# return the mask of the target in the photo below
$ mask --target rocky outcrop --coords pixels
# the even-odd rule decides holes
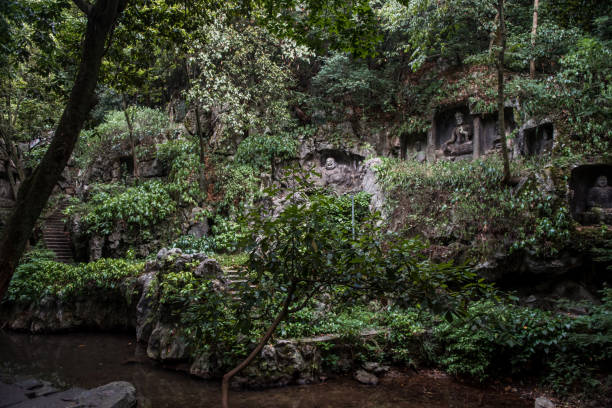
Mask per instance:
[[[376,173],[376,167],[381,164],[381,160],[378,157],[365,162],[361,188],[365,192],[371,194],[370,211],[374,212],[383,210],[385,199],[384,192],[378,180],[378,177]]]
[[[38,303],[26,305],[4,303],[0,309],[0,324],[9,329],[37,333],[70,331],[78,329],[97,330],[119,330],[124,331],[133,328],[136,322],[133,306],[138,298],[138,288],[134,279],[127,279],[114,294],[103,294],[99,297],[80,296],[75,299],[64,300],[54,296],[44,296]]]
[[[245,386],[251,388],[260,388],[286,385],[291,384],[308,384],[318,382],[321,371],[321,354],[315,345],[291,340],[279,340],[272,344],[266,345],[260,354],[260,358],[248,367],[234,379],[234,386]]]

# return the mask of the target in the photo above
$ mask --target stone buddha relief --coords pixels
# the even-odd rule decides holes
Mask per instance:
[[[327,157],[325,164],[323,173],[323,177],[324,185],[331,185],[329,184],[340,185],[350,187],[353,183],[352,171],[346,165],[337,163],[333,157]]]
[[[441,148],[445,155],[451,156],[455,156],[464,154],[468,154],[472,152],[472,145],[473,129],[472,125],[465,122],[463,113],[457,112],[455,116],[457,126],[452,131],[450,139],[444,143]]]
[[[598,224],[602,223],[612,225],[612,187],[608,185],[608,180],[606,176],[602,175],[596,179],[595,184],[588,191],[586,201],[586,210],[582,215],[582,217],[587,224]]]

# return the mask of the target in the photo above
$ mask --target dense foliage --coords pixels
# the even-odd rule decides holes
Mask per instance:
[[[224,267],[244,271],[246,281],[239,285],[240,305],[218,290],[215,280],[193,275],[194,264],[163,274],[151,289],[164,311],[179,319],[188,342],[195,350],[220,353],[224,367],[245,356],[288,298],[291,313],[276,331],[281,338],[336,334],[353,349],[356,361],[376,360],[409,365],[427,364],[482,381],[500,377],[536,375],[558,392],[594,390],[610,362],[610,289],[601,292],[601,305],[587,304],[582,315],[530,308],[503,300],[467,266],[450,263],[449,259],[479,266],[492,259],[526,255],[552,260],[569,248],[591,257],[593,269],[610,265],[610,226],[582,227],[570,215],[572,168],[582,163],[612,163],[612,6],[607,1],[542,0],[537,27],[533,27],[533,0],[504,0],[507,32],[501,33],[495,2],[479,0],[240,1],[215,4],[207,1],[133,0],[117,22],[102,65],[95,109],[91,112],[60,186],[73,197],[67,212],[82,238],[113,239],[113,254],[131,259],[101,259],[86,264],[66,265],[53,262],[51,254],[33,250],[21,261],[5,301],[23,304],[36,303],[48,295],[65,300],[115,293],[120,284],[142,272],[143,264],[131,258],[152,258],[161,246],[218,256]],[[70,0],[5,0],[0,5],[0,197],[11,202],[46,152],[74,81],[86,18]],[[496,36],[503,35],[508,45],[500,72],[506,81],[505,100],[517,129],[531,119],[550,119],[555,131],[552,151],[538,157],[514,157],[511,170],[518,183],[507,186],[496,149],[478,160],[423,162],[385,157],[375,171],[386,196],[384,220],[370,213],[371,196],[365,193],[340,195],[308,184],[306,176],[288,171],[289,163],[305,163],[330,148],[370,155],[393,155],[399,143],[425,138],[438,111],[461,105],[473,112],[491,115],[497,112]],[[333,345],[325,345],[325,362],[332,367],[340,360]],[[363,331],[373,331],[373,342],[363,338]],[[514,145],[518,130],[508,136]],[[355,224],[350,215],[354,198]]]
[[[24,304],[37,304],[46,297],[50,296],[65,301],[74,301],[79,298],[90,297],[103,297],[107,296],[109,300],[119,295],[119,287],[126,284],[126,278],[134,277],[142,272],[144,264],[122,259],[101,259],[91,263],[72,265],[54,262],[52,254],[32,250],[18,268],[12,281],[7,295],[2,301]]]
[[[568,208],[560,200],[554,189],[543,190],[537,187],[543,183],[553,185],[553,178],[558,175],[537,162],[529,163],[513,162],[513,173],[524,176],[525,180],[520,187],[509,189],[501,185],[502,173],[499,158],[488,158],[479,161],[439,162],[432,165],[425,165],[411,161],[386,160],[380,168],[380,176],[386,189],[395,201],[390,204],[398,217],[402,217],[398,224],[408,234],[423,234],[435,244],[448,244],[449,239],[453,241],[456,253],[466,259],[479,260],[501,250],[505,252],[523,249],[540,252],[545,255],[552,254],[567,245],[573,227]]]

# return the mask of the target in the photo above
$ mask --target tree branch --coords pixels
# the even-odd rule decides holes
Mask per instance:
[[[88,0],[72,0],[75,5],[85,14],[88,16],[91,14],[93,7],[89,2]]]

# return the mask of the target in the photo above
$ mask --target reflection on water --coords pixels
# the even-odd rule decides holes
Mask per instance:
[[[13,376],[30,376],[49,380],[61,385],[91,388],[113,381],[123,380],[133,383],[137,390],[139,407],[149,408],[178,407],[216,407],[220,405],[220,383],[198,380],[183,373],[162,369],[147,359],[143,349],[129,335],[95,334],[31,335],[0,332],[0,372]],[[508,408],[531,407],[533,402],[520,399],[516,394],[504,394],[461,385],[443,376],[414,375],[384,378],[380,385],[375,387],[361,385],[350,379],[333,380],[323,384],[280,388],[261,391],[235,391],[231,393],[232,407],[251,408],[269,407],[288,408],[433,408],[438,407],[469,408],[483,407]]]

